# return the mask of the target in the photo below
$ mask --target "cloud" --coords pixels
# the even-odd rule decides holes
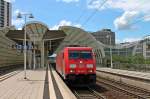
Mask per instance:
[[[149,16],[150,9],[150,5],[149,7],[150,3],[149,0],[109,0],[105,6],[107,6],[107,8],[120,9],[124,11],[124,13],[119,17],[118,17],[114,20],[114,24],[117,30],[118,29],[123,30],[127,29],[125,30],[129,29],[133,29],[135,28],[135,24],[131,24],[134,23],[135,23],[139,21],[139,22],[142,21],[150,21],[150,14]]]
[[[62,1],[61,2],[69,3],[74,2],[78,2],[80,0],[55,0],[58,2]]]
[[[104,4],[101,10],[110,9],[119,9],[123,11],[124,11],[122,15],[119,17],[118,17],[114,20],[114,24],[116,28],[121,29],[130,29],[134,27],[133,24],[129,26],[129,22],[136,16],[132,15],[135,14],[137,16],[142,17],[139,19],[133,21],[150,21],[150,14],[149,16],[150,8],[150,4],[149,0],[107,0],[108,1]],[[102,1],[104,1],[102,2],[107,1],[105,0],[89,0],[87,1],[88,3],[87,7],[90,9],[97,9],[95,10],[99,9],[100,5],[101,7]],[[131,19],[129,16],[129,19],[125,18],[125,16],[128,17],[127,14],[128,15],[130,16],[131,14]],[[132,12],[134,12],[139,12],[136,14]],[[126,13],[127,15],[125,15]]]
[[[123,42],[133,42],[141,40],[141,38],[127,38],[123,39]]]
[[[105,6],[105,8],[108,8],[121,9],[125,11],[138,11],[144,13],[149,13],[150,9],[150,5],[149,7],[150,3],[149,0],[108,0],[108,1]]]
[[[13,11],[12,16],[12,25],[13,25],[17,28],[19,29],[23,26],[24,22],[24,20],[22,19],[18,19],[17,17],[18,13],[23,13],[21,10],[17,9]]]
[[[116,29],[120,30],[123,29],[123,30],[126,29],[133,29],[134,27],[132,24],[132,23],[137,16],[138,16],[138,12],[134,11],[127,11],[123,13],[123,15],[115,19],[114,24]]]
[[[22,19],[12,19],[12,25],[19,26],[24,24],[24,20]]]
[[[18,27],[18,30],[22,30],[21,26],[19,29]]]
[[[15,0],[5,0],[3,1],[10,2],[15,2]]]
[[[14,9],[13,16],[16,17],[17,17],[18,13],[24,14],[27,13],[20,10],[21,9],[16,9],[15,11]]]
[[[17,16],[19,14],[17,13],[21,13],[22,12],[18,9],[16,9],[13,14],[13,16]]]
[[[61,26],[74,26],[80,28],[81,28],[81,25],[79,24],[72,23],[71,21],[63,20],[61,20],[58,24],[50,28],[52,30],[56,30]]]
[[[144,21],[150,21],[150,15],[147,15],[143,17],[144,19]]]
[[[104,7],[102,5],[108,0],[87,0],[87,7],[90,9],[96,9],[97,10],[104,9]]]
[[[83,26],[80,24],[74,24],[73,26],[80,28]]]
[[[120,39],[116,39],[116,44],[118,44],[126,42],[135,42],[141,40],[141,38],[134,38],[130,37],[128,38]]]
[[[121,40],[120,39],[116,39],[116,44],[122,43],[121,42]]]

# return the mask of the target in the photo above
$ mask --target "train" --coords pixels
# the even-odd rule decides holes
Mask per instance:
[[[54,55],[48,56],[48,60],[49,64],[51,64],[55,70],[56,60],[56,54],[52,54]]]
[[[63,48],[58,54],[57,52],[56,61],[56,70],[65,81],[78,84],[78,83],[81,84],[92,84],[92,85],[96,83],[96,65],[95,56],[93,52],[91,47],[67,47]]]

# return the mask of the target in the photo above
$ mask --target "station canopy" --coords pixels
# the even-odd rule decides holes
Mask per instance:
[[[61,39],[65,37],[67,35],[61,30],[49,30],[48,26],[45,24],[41,22],[35,21],[31,21],[33,22],[29,22],[24,26],[23,26],[22,30],[9,30],[7,34],[5,35],[11,39],[15,40],[16,41],[20,40],[24,40],[24,37],[25,29],[26,27],[27,39],[27,40],[34,41],[50,40]]]

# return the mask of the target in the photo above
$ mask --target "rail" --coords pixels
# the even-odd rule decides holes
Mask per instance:
[[[76,88],[78,89],[74,88],[71,88],[73,92],[78,99],[106,99],[104,96],[97,92],[93,89],[89,87],[84,87],[86,88]]]
[[[147,79],[133,76],[124,74],[119,74],[107,71],[97,70],[95,71],[100,72],[114,75],[119,76],[126,78],[129,78],[134,80],[146,82],[150,83],[150,79]]]
[[[149,99],[150,97],[150,93],[145,91],[146,90],[141,90],[138,88],[134,87],[134,90],[132,86],[132,89],[131,87],[126,85],[126,87],[121,84],[121,85],[115,82],[110,81],[107,79],[102,78],[98,77],[97,78],[97,82],[101,84],[103,84],[110,87],[111,88],[115,90],[117,90],[127,94],[131,96],[135,97],[139,99]]]
[[[22,67],[24,65],[20,64],[19,65],[15,65],[5,66],[0,67],[0,76],[13,71]]]

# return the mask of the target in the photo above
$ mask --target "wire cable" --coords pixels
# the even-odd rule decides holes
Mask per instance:
[[[92,17],[99,11],[108,0],[104,0],[100,6],[99,5],[98,9],[95,10],[86,20],[83,24],[83,26],[87,24]],[[91,0],[91,1],[92,1],[93,0]]]

